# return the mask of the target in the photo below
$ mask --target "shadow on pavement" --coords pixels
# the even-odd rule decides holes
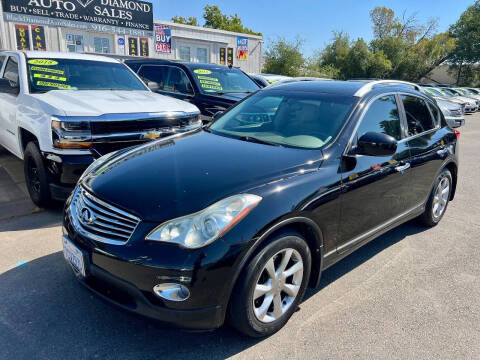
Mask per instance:
[[[4,219],[0,220],[0,233],[7,231],[14,231],[31,230],[51,227],[56,226],[60,226],[62,222],[62,216],[63,204],[58,203],[53,206],[49,209],[38,212],[16,217]]]
[[[422,232],[428,229],[428,228],[416,224],[414,220],[412,220],[397,227],[389,231],[378,238],[365,245],[346,257],[323,272],[320,286],[316,289],[309,289],[306,293],[305,300],[316,294],[331,283],[345,275],[387,248],[402,240],[406,237],[412,235]]]
[[[8,271],[0,275],[0,334],[0,359],[92,359],[96,358],[107,359],[222,359],[236,354],[254,345],[260,341],[247,338],[226,327],[212,332],[192,333],[179,330],[123,311],[105,303],[91,293],[77,282],[70,268],[65,262],[61,252],[57,252]],[[385,249],[408,236],[425,230],[410,222],[389,232],[358,250],[324,272],[321,287],[317,290],[307,292],[306,298],[313,296],[322,289]]]

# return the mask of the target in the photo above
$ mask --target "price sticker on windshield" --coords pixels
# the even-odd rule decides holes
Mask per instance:
[[[49,66],[53,66],[58,64],[58,62],[54,60],[46,59],[31,59],[27,62],[30,64],[34,65]]]
[[[199,74],[209,74],[213,73],[209,70],[205,69],[198,69],[194,70],[194,73]]]

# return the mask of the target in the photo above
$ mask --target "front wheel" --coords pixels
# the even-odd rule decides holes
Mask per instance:
[[[36,143],[34,142],[29,142],[26,147],[24,154],[24,173],[28,190],[32,201],[39,207],[48,207],[51,203],[51,198],[49,184],[49,174],[44,164],[42,156]]]
[[[426,205],[424,213],[418,218],[420,223],[427,226],[434,226],[438,224],[444,215],[448,205],[452,189],[452,177],[450,171],[446,168],[441,171],[436,180],[429,198]]]
[[[293,314],[304,295],[309,279],[311,267],[311,255],[309,247],[300,234],[291,231],[280,234],[271,240],[246,266],[238,281],[231,297],[229,311],[229,321],[231,325],[241,332],[252,337],[261,337],[270,335],[282,328]]]

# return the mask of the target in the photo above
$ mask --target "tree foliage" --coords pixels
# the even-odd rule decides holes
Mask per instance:
[[[190,17],[186,18],[181,16],[175,16],[172,18],[172,22],[182,24],[195,26],[199,26],[198,19],[195,17]]]
[[[468,8],[460,17],[458,21],[450,27],[450,32],[456,41],[456,45],[452,52],[449,60],[452,64],[452,69],[457,71],[457,83],[465,85],[469,85],[473,83],[478,83],[480,76],[480,71],[478,67],[480,60],[480,1],[476,1],[473,5]]]
[[[241,33],[243,33],[261,36],[262,35],[260,32],[256,32],[248,28],[243,26],[241,18],[237,14],[229,15],[223,13],[217,5],[206,5],[204,8],[203,19],[204,17],[204,23],[203,27],[223,30]],[[173,22],[183,24],[191,25],[195,26],[199,26],[198,18],[194,17],[190,17],[186,18],[181,16],[174,16],[172,19]]]
[[[294,41],[289,41],[283,38],[278,38],[278,39],[271,41],[264,55],[265,63],[263,72],[267,73],[278,74],[289,76],[299,76],[304,75],[302,72],[305,62],[301,49],[303,41],[297,37]]]

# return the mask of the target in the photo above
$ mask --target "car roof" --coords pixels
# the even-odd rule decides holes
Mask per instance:
[[[271,90],[272,91],[282,90],[295,91],[303,91],[323,93],[327,93],[346,96],[355,96],[362,97],[374,90],[382,88],[388,89],[390,91],[411,91],[420,93],[411,87],[414,85],[418,87],[418,85],[392,81],[349,81],[327,80],[312,80],[310,81],[299,81],[280,84],[274,87],[268,87],[261,91]]]
[[[154,59],[126,59],[124,62],[127,64],[143,64],[141,65],[150,64],[169,64],[182,65],[187,67],[198,68],[230,68],[229,66],[223,65],[207,63],[187,62],[179,60]],[[237,69],[234,66],[233,69]]]
[[[85,60],[106,62],[113,63],[119,63],[116,59],[98,55],[94,55],[75,53],[54,52],[40,51],[6,51],[3,53],[10,54],[24,54],[28,58],[44,58],[49,59],[53,58],[62,59],[70,59]]]

